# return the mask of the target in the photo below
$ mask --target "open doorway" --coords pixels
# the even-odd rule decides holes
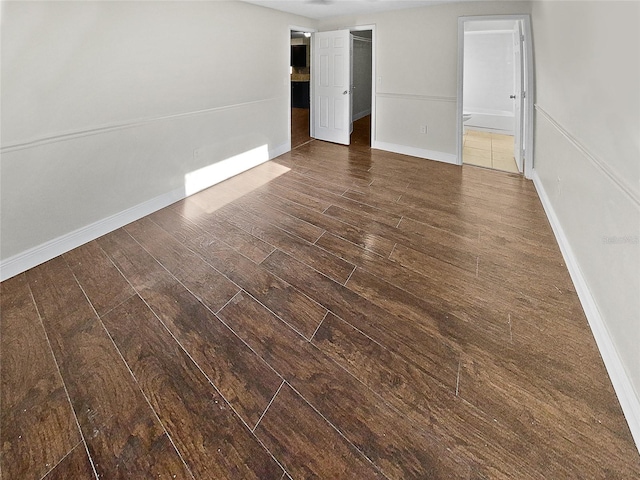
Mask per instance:
[[[311,68],[311,32],[290,29],[290,65],[291,109],[290,113],[291,129],[291,149],[294,149],[312,140],[310,128],[310,90]]]
[[[464,25],[463,123],[463,163],[516,173],[521,172],[516,160],[515,125],[517,78],[522,78],[516,70],[521,68],[522,63],[518,57],[519,51],[516,46],[520,40],[520,20],[488,20],[486,21],[467,21]]]
[[[459,83],[458,87],[459,159],[461,163],[516,173],[523,173],[530,178],[532,166],[532,124],[530,116],[532,96],[526,94],[531,90],[532,78],[532,66],[530,52],[530,29],[528,15],[514,15],[512,16],[464,17],[459,20]]]
[[[351,136],[350,143],[355,146],[370,147],[371,143],[372,88],[373,82],[373,30],[351,30],[351,37]]]
[[[348,145],[352,142],[370,148],[375,127],[375,103],[374,86],[375,64],[375,26],[358,26],[350,29],[314,33],[310,30],[290,26],[291,57],[290,68],[291,82],[290,127],[291,149],[297,148],[315,139]],[[294,59],[299,45],[307,51],[307,63],[297,63]],[[307,98],[307,90],[310,98],[309,109],[304,102]]]

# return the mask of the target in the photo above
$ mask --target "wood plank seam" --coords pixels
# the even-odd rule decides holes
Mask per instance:
[[[316,414],[323,418],[328,425],[333,429],[365,459],[376,471],[386,479],[391,480],[366,454],[359,448],[338,428],[310,402],[294,387],[288,382],[285,383],[310,407],[314,410]],[[378,395],[377,393],[372,391],[374,395]],[[393,409],[393,406],[386,404],[391,408]],[[352,373],[346,372],[350,375]]]
[[[327,356],[315,344],[309,342],[311,347],[312,348],[317,351],[333,365],[334,365],[359,384],[363,386],[369,393],[397,415],[402,416],[402,412],[395,406],[391,404],[378,392],[370,387],[361,379],[356,376],[343,365],[332,358]],[[388,478],[381,469],[356,446],[348,439],[342,431],[341,431],[330,421],[296,389],[291,384],[285,377],[284,379],[286,384],[302,398],[319,415],[348,442],[358,451],[370,462],[372,463],[378,472]],[[273,316],[282,322],[280,318],[275,315]],[[338,315],[334,315],[339,318]],[[379,343],[374,340],[375,343]]]
[[[245,294],[249,294],[242,289],[240,289],[237,293],[230,298],[226,303],[215,312],[211,312],[215,314],[214,315],[218,316],[219,312],[221,311],[239,295]]]
[[[248,425],[243,416],[239,414],[214,383],[210,377],[204,371],[190,353],[184,346],[175,336],[155,311],[139,293],[135,287],[113,261],[109,255],[102,251],[134,290],[144,304],[163,326],[169,334],[200,372],[217,393],[224,401],[228,407],[245,427],[253,436],[256,440],[282,469],[286,474],[286,470],[279,460],[275,457],[258,437],[254,434],[255,426],[253,429]],[[206,305],[203,306],[208,310],[228,329],[251,351],[259,358],[263,358],[257,352],[240,337],[220,318]],[[244,291],[241,289],[233,298]],[[270,403],[272,402],[276,395],[274,395]],[[278,392],[282,386],[282,383],[278,389]],[[267,363],[268,366],[273,370],[271,366]],[[279,374],[274,372],[281,378]],[[266,412],[266,408],[262,415]]]
[[[162,325],[175,342],[179,345],[181,349],[189,358],[198,369],[202,375],[206,378],[209,383],[226,403],[227,405],[242,422],[243,422],[247,429],[251,431],[251,427],[247,424],[242,415],[240,415],[214,383],[182,343],[176,338],[174,334],[167,326],[157,313],[140,294],[133,284],[132,285],[124,274],[122,275],[136,292],[136,294]],[[251,347],[222,321],[208,306],[203,304],[204,307],[210,312],[245,345],[255,354],[256,353]],[[241,289],[233,298],[243,291]],[[118,265],[114,265],[118,270]],[[109,336],[113,342],[110,334]]]
[[[71,274],[91,307],[101,327],[108,337],[118,355],[122,361],[138,389],[144,398],[150,410],[153,414],[173,447],[177,453],[187,471],[192,476],[193,480],[197,479],[182,455],[175,442],[155,408],[153,406],[135,374],[127,362],[120,349],[114,340],[111,334],[98,314],[93,304],[87,295],[84,289],[73,272]]]
[[[254,426],[251,430],[252,433],[255,434],[255,430],[257,429],[259,425],[261,420],[262,420],[279,393],[285,383],[285,380],[283,379],[280,385],[275,393],[262,413],[260,417]]]
[[[343,284],[345,287],[355,272],[357,268],[357,266],[354,266],[353,270],[351,272],[348,277]],[[334,313],[335,315],[335,312],[331,312]]]
[[[318,236],[318,238],[311,244],[316,245],[318,241],[326,232],[326,230],[322,230],[324,231]]]
[[[327,218],[335,221],[345,225],[345,228],[350,227],[354,227],[354,225],[352,225],[341,220],[330,216],[327,216]],[[346,241],[353,244],[354,243],[349,240],[344,238],[340,235],[340,232],[330,232],[332,234],[339,237],[344,239]],[[329,232],[325,230],[321,236],[316,240],[316,242],[325,234]],[[373,253],[379,254],[378,253],[371,250],[366,246],[364,248]],[[304,208],[304,205],[297,204],[299,205]],[[286,214],[287,213],[283,211],[283,213],[285,213]],[[295,203],[297,202],[293,202],[291,203]],[[294,235],[296,234],[291,233]],[[331,207],[326,207],[329,208]],[[277,227],[280,228],[282,227]],[[332,252],[327,252],[330,253]]]
[[[397,242],[396,242],[393,247],[387,258],[390,259],[393,255],[393,254],[395,251],[398,244]]]
[[[41,478],[41,480],[45,479],[48,475],[52,472],[71,454],[79,445],[84,444],[82,440],[81,440],[73,446],[63,457],[44,474]],[[0,478],[2,478],[1,471],[0,473]]]
[[[190,289],[178,278],[155,256],[143,245],[134,237],[127,232],[128,235],[149,255],[153,258],[155,262],[169,274],[172,278],[174,280],[184,288],[204,305],[204,302],[201,301],[201,298]],[[238,290],[237,294],[242,288],[235,282],[204,259],[202,260],[213,270],[233,284]],[[202,258],[200,254],[183,244],[186,250]],[[253,262],[250,258],[244,257],[248,260]],[[157,225],[152,219],[151,221]],[[132,288],[136,289],[132,285]],[[161,228],[158,224],[159,229]],[[241,255],[243,254],[237,252]]]
[[[52,357],[59,377],[62,383],[66,397],[74,417],[75,422],[84,445],[85,451],[89,459],[95,478],[100,479],[96,469],[93,458],[90,454],[88,446],[78,418],[65,381],[60,368],[58,360],[56,357],[52,347],[48,332],[46,330],[40,309],[36,301],[29,281],[27,281],[30,296],[32,301],[35,306]]]
[[[318,325],[311,336],[308,340],[308,342],[312,342],[316,334],[324,322],[327,317],[328,313],[329,315],[329,310],[327,310],[322,320]]]

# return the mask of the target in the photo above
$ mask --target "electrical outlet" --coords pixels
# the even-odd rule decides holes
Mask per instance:
[[[427,127],[426,125],[422,125],[421,127],[420,125],[420,133],[422,134],[426,134],[427,132]]]

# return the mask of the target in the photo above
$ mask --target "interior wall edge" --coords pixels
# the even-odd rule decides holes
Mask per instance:
[[[458,164],[457,155],[453,154],[403,145],[380,141],[373,141],[371,146],[373,149],[377,149],[411,156],[419,158],[457,165]]]
[[[539,104],[535,104],[533,108],[547,121],[569,142],[586,158],[597,168],[611,180],[621,191],[625,193],[636,206],[640,207],[640,192],[635,191],[627,182],[608,166],[606,162],[597,155],[591,151],[564,127],[549,113]]]
[[[619,401],[637,448],[640,454],[640,398],[635,391],[632,381],[627,372],[603,317],[598,309],[597,304],[572,248],[571,244],[556,213],[542,180],[534,167],[532,179],[559,246],[592,332]]]

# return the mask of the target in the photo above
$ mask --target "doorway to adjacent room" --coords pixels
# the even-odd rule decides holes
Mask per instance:
[[[480,166],[515,173],[523,173],[529,178],[532,168],[532,139],[531,96],[527,95],[533,83],[529,17],[525,15],[509,15],[484,17],[463,17],[459,19],[459,80],[458,91],[459,161],[464,164]]]
[[[302,28],[290,27],[291,47],[290,60],[291,92],[290,129],[292,150],[299,147],[314,139],[318,139],[348,145],[352,142],[370,147],[375,116],[374,75],[374,34],[372,26],[359,26],[348,30],[313,33]]]
[[[311,66],[311,43],[312,31],[290,29],[290,64],[291,106],[290,117],[291,149],[296,148],[312,140],[310,128],[310,88]]]

